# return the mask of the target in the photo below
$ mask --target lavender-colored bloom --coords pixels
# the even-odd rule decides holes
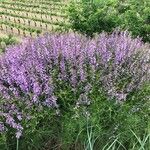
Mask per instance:
[[[92,90],[92,85],[88,83],[84,88],[84,90],[86,93],[90,92],[91,88]]]
[[[86,94],[81,94],[79,97],[79,98],[76,104],[79,105],[88,105],[86,106],[90,105],[91,102]]]
[[[142,43],[141,39],[132,39],[130,35],[127,31],[121,32],[116,31],[110,35],[103,33],[91,39],[81,35],[73,33],[57,34],[47,34],[34,40],[30,39],[26,39],[21,44],[7,48],[5,53],[0,56],[0,94],[3,99],[0,108],[0,115],[4,119],[6,124],[17,130],[16,137],[20,138],[23,128],[21,125],[21,121],[27,118],[27,114],[23,114],[22,108],[26,109],[29,113],[32,107],[33,107],[39,111],[41,107],[58,108],[59,105],[57,101],[58,96],[56,91],[60,89],[59,82],[68,84],[74,92],[78,91],[80,87],[86,87],[83,90],[84,94],[81,94],[76,104],[90,105],[88,94],[93,86],[91,84],[101,83],[108,96],[115,99],[120,102],[126,100],[129,93],[143,85],[146,82],[150,82],[150,46]],[[1,121],[0,130],[2,130],[4,121]]]
[[[21,137],[22,133],[22,131],[17,131],[16,134],[16,138],[19,139]]]
[[[1,121],[0,123],[0,132],[3,132],[5,129],[4,125]]]
[[[19,114],[18,116],[17,114],[17,118],[20,122],[22,120],[22,116]]]
[[[54,96],[52,96],[48,98],[44,101],[43,105],[44,104],[45,106],[52,107],[58,107],[57,103],[56,102],[57,98]]]

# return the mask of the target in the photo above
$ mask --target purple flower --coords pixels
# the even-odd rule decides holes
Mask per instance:
[[[0,123],[0,132],[3,132],[5,129],[4,125],[1,121]]]
[[[106,93],[111,98],[115,98],[118,102],[127,100],[128,94],[137,89],[145,83],[150,81],[150,46],[142,43],[142,42],[139,38],[133,39],[127,31],[121,32],[116,31],[111,34],[102,33],[91,39],[81,35],[73,33],[56,34],[47,34],[34,40],[30,39],[24,40],[21,44],[7,48],[5,53],[0,56],[0,93],[3,99],[0,106],[0,116],[5,119],[1,121],[0,126],[0,131],[5,128],[4,123],[15,129],[16,129],[16,137],[20,139],[23,129],[21,122],[28,117],[33,117],[29,115],[32,107],[37,111],[41,111],[44,107],[55,108],[59,107],[58,98],[59,100],[59,91],[65,89],[67,85],[74,92],[82,90],[83,94],[80,95],[76,105],[90,105],[91,101],[88,96],[94,85],[98,86],[98,85],[102,86]]]
[[[16,138],[19,139],[21,137],[22,133],[22,131],[17,131],[16,134]]]

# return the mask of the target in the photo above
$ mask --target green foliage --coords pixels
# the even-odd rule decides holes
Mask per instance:
[[[0,52],[4,52],[6,47],[7,46],[13,44],[15,44],[17,42],[15,38],[11,35],[9,35],[9,36],[4,38],[0,38]]]
[[[91,105],[87,106],[82,105],[76,108],[74,101],[79,95],[75,95],[71,88],[64,83],[59,83],[60,88],[56,92],[59,98],[60,112],[57,112],[57,110],[43,109],[42,111],[36,112],[32,108],[31,113],[32,119],[24,121],[24,127],[25,131],[23,135],[19,141],[19,149],[26,150],[33,150],[57,149],[61,148],[67,150],[71,149],[88,150],[103,150],[116,149],[120,150],[124,149],[129,150],[140,150],[138,149],[148,150],[149,144],[150,125],[149,114],[149,103],[148,98],[150,91],[150,86],[146,85],[138,91],[136,91],[129,95],[127,101],[123,103],[118,103],[114,100],[108,100],[102,88],[100,88],[100,84],[95,84],[88,95],[91,100]],[[15,138],[10,140],[10,135],[12,139],[12,133],[8,131],[6,136],[0,136],[1,146],[0,144],[2,150],[9,149],[15,149],[17,142]],[[7,144],[4,142],[7,141]]]
[[[117,27],[119,20],[117,16],[117,13],[113,7],[113,5],[109,10],[107,6],[108,5],[102,5],[95,3],[81,3],[81,4],[77,6],[75,3],[72,3],[69,8],[70,15],[70,19],[72,23],[72,28],[83,33],[89,35],[87,36],[92,36],[94,33],[99,32],[99,33],[103,31],[107,31],[108,32],[112,31],[115,27]],[[110,12],[111,10],[111,14]]]
[[[103,31],[110,32],[111,32],[117,27],[131,31],[134,37],[138,36],[142,37],[144,42],[150,42],[150,18],[149,13],[150,15],[150,8],[149,10],[150,4],[148,0],[137,1],[135,0],[127,0],[123,1],[115,0],[111,0],[105,1],[101,0],[101,1],[85,1],[78,3],[71,3],[68,10],[69,10],[69,18],[72,24],[71,26],[72,28],[73,29],[89,36],[93,36],[95,33],[99,33]]]

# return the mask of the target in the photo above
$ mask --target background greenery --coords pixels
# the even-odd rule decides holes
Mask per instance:
[[[18,43],[17,42],[17,40],[11,35],[6,36],[8,37],[0,37],[0,52],[4,52],[6,47],[10,45]]]
[[[139,0],[141,1],[133,0],[111,0],[103,1],[105,0],[94,1],[84,0],[79,2],[74,2],[70,5],[69,10],[69,17],[72,24],[71,25],[72,29],[73,29],[89,36],[93,36],[95,33],[99,33],[103,31],[110,32],[111,32],[116,28],[118,27],[122,29],[126,29],[132,32],[133,37],[140,36],[143,40],[145,42],[150,42],[150,4],[149,0]]]

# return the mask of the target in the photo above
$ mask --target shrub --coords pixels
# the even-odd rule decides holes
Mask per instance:
[[[131,98],[134,92],[138,90],[147,83],[149,83],[149,61],[150,55],[149,46],[142,43],[140,39],[132,39],[130,35],[127,31],[122,32],[116,31],[110,35],[103,33],[91,39],[81,35],[72,33],[66,34],[48,34],[35,40],[29,39],[25,40],[22,44],[8,48],[5,53],[0,58],[0,87],[1,99],[0,103],[1,117],[0,130],[3,131],[9,130],[6,133],[9,138],[9,131],[11,136],[16,130],[16,138],[19,139],[22,134],[23,128],[25,129],[25,134],[28,134],[27,127],[30,127],[29,134],[33,133],[40,128],[44,128],[43,125],[46,116],[46,122],[52,122],[53,126],[57,126],[57,123],[63,126],[64,131],[75,133],[78,125],[82,128],[85,126],[85,120],[78,124],[75,123],[74,127],[67,128],[66,122],[71,121],[70,120],[71,117],[75,118],[83,114],[83,118],[88,115],[87,107],[90,107],[93,114],[97,111],[101,117],[102,126],[104,127],[107,120],[104,115],[104,112],[108,113],[109,109],[108,104],[112,102],[111,99],[115,100],[118,104],[112,105],[114,110],[117,109],[117,105]],[[108,121],[108,125],[106,129],[111,129],[111,121]],[[118,115],[114,116],[117,122],[120,112],[118,109]],[[70,133],[72,143],[75,137]],[[99,111],[96,108],[107,108]],[[68,138],[64,133],[60,136]],[[61,128],[58,127],[59,131],[61,134]],[[92,106],[94,106],[95,110],[92,110]],[[61,118],[57,117],[61,114]],[[110,101],[106,102],[107,98]],[[65,122],[62,121],[63,119],[67,121]],[[115,114],[115,111],[111,112]],[[56,120],[56,125],[54,120]]]
[[[4,38],[0,38],[0,51],[3,52],[5,51],[6,46],[17,43],[16,39],[10,35],[9,36]]]
[[[150,12],[149,11],[149,4],[148,0],[144,1],[138,1],[134,0],[130,1],[128,0],[122,1],[116,0],[110,1],[112,0],[104,1],[102,0],[98,2],[89,2],[71,3],[68,10],[69,12],[69,16],[71,24],[72,29],[80,32],[89,36],[93,36],[96,33],[101,33],[102,31],[111,32],[115,29],[113,28],[119,27],[123,29],[127,29],[133,33],[131,34],[135,37],[139,36],[142,37],[143,41],[146,42],[150,42],[149,33],[150,32],[149,17]]]

